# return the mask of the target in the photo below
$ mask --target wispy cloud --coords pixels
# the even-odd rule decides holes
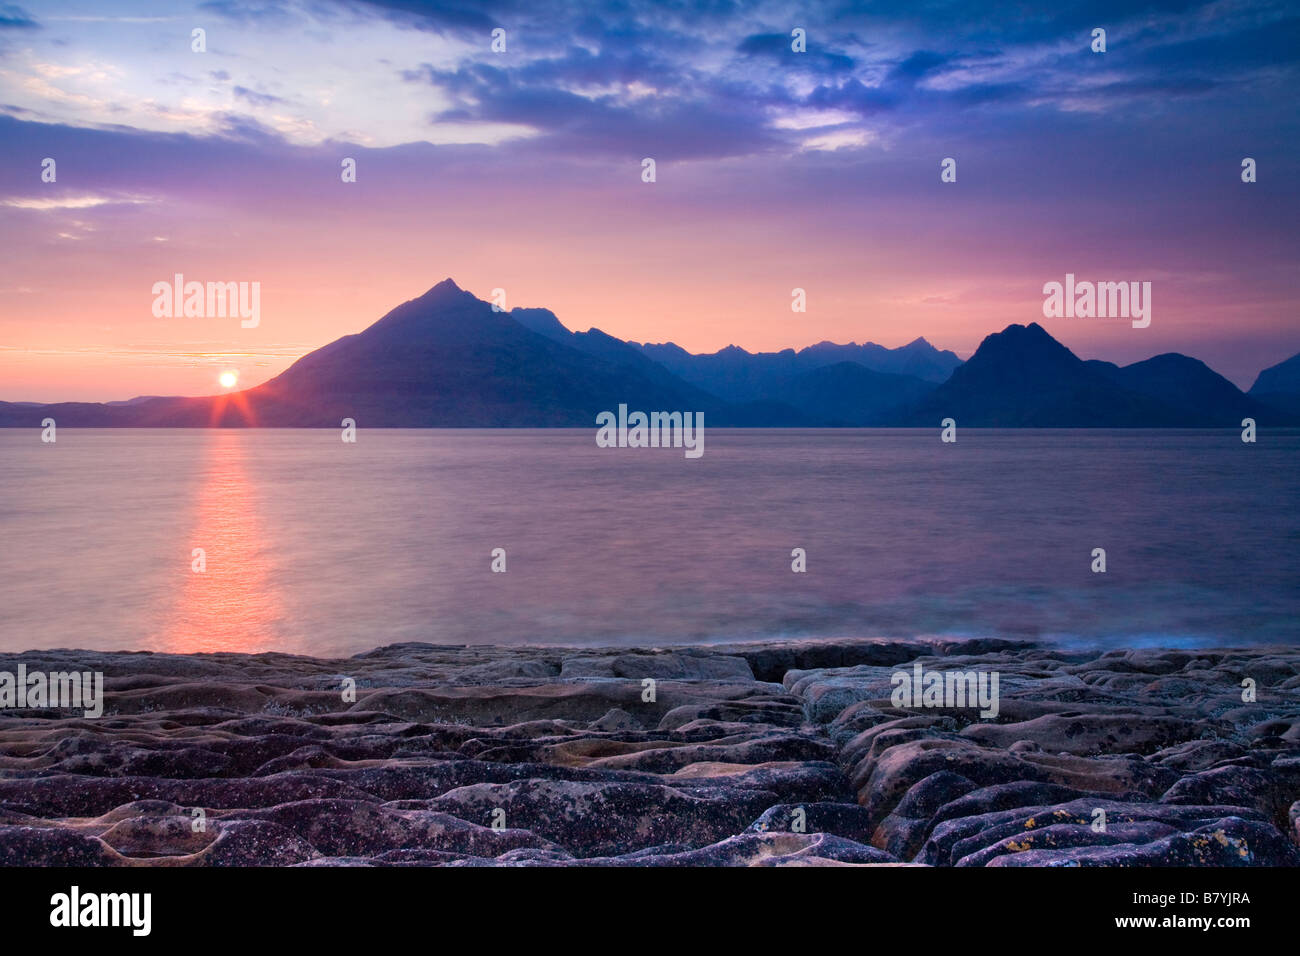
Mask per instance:
[[[85,194],[87,195],[68,195],[52,197],[18,196],[0,199],[0,206],[35,211],[50,211],[86,209],[109,205],[141,205],[158,202],[158,198],[145,196],[118,196]]]

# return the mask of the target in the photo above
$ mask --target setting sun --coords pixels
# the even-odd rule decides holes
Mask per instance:
[[[238,383],[238,372],[231,370],[222,372],[219,376],[219,384],[225,388],[232,388]]]

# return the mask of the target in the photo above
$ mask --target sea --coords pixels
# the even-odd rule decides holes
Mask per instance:
[[[599,448],[591,430],[357,430],[355,443],[324,429],[60,429],[51,444],[36,429],[0,429],[0,651],[67,648],[202,652],[285,652],[335,657],[396,643],[668,646],[673,644],[844,637],[998,637],[1106,647],[1296,644],[1300,637],[1300,431],[1264,431],[1250,444],[1235,430],[958,430],[956,442],[943,443],[937,429],[707,430],[704,455],[688,459],[681,448]]]

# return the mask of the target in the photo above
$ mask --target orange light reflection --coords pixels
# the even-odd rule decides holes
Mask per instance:
[[[185,550],[176,556],[179,564],[197,547],[205,551],[206,571],[196,573],[189,562],[180,565],[184,577],[161,643],[166,650],[179,653],[207,651],[257,652],[273,646],[280,613],[278,595],[270,580],[270,549],[266,547],[258,524],[256,495],[246,467],[248,433],[242,430],[212,430],[202,480],[195,502],[195,522]]]

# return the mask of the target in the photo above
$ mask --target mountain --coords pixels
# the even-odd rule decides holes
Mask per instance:
[[[900,408],[917,400],[934,389],[934,385],[919,378],[873,371],[855,362],[843,361],[794,376],[773,386],[770,394],[772,398],[805,414],[808,418],[833,426],[867,427],[894,423]]]
[[[937,350],[921,337],[905,346],[891,350],[873,343],[840,345],[824,342],[797,351],[789,349],[773,353],[752,353],[733,345],[711,354],[693,355],[674,343],[654,344],[633,344],[645,354],[680,378],[731,402],[753,401],[770,395],[784,383],[801,374],[842,362],[853,362],[871,371],[913,377],[936,384],[943,382],[961,362],[953,352]]]
[[[345,336],[301,358],[278,376],[255,388],[204,398],[139,397],[122,403],[0,403],[0,426],[36,427],[47,417],[64,426],[200,427],[205,426],[337,427],[347,417],[364,427],[594,427],[596,414],[626,404],[629,410],[703,412],[710,426],[933,426],[949,416],[966,426],[1039,427],[1236,427],[1248,415],[1263,424],[1293,424],[1300,418],[1275,409],[1254,394],[1294,395],[1298,357],[1264,372],[1248,396],[1196,359],[1171,353],[1122,367],[1102,361],[1082,361],[1038,325],[1014,325],[987,337],[966,364],[920,339],[899,349],[826,343],[775,353],[750,353],[735,347],[696,357],[674,345],[630,344],[597,329],[575,334],[546,309],[496,310],[447,279],[416,299],[405,302],[359,333]],[[952,369],[944,382],[932,381],[946,366]]]
[[[524,326],[507,313],[499,312],[446,279],[421,296],[396,308],[361,333],[346,336],[304,357],[276,378],[245,393],[258,412],[271,409],[277,423],[298,425],[335,424],[345,416],[374,427],[521,427],[590,426],[598,412],[626,403],[632,409],[693,410],[725,421],[726,404],[675,378],[616,339],[593,337],[585,350],[570,347]]]
[[[539,308],[515,308],[510,313],[511,318],[528,328],[555,341],[609,362],[617,367],[637,371],[650,379],[664,383],[672,382],[678,388],[685,386],[683,380],[663,365],[649,357],[643,349],[593,328],[584,333],[569,331],[550,310]],[[758,397],[727,401],[727,411],[720,413],[719,422],[741,427],[800,427],[830,424],[815,408],[796,408],[769,395]],[[695,394],[706,395],[709,402],[717,403],[716,393],[710,394],[692,384]]]
[[[1121,368],[1106,362],[1083,362],[1034,322],[1028,326],[1013,325],[984,339],[974,355],[952,374],[951,378],[899,417],[911,425],[937,427],[942,418],[952,417],[961,425],[981,427],[1238,427],[1244,414],[1263,416],[1260,420],[1277,422],[1277,417],[1198,361],[1171,353]]]
[[[828,342],[822,342],[799,351],[796,358],[806,364],[845,361],[851,361],[877,372],[914,377],[937,385],[946,380],[955,368],[962,364],[956,354],[948,350],[938,350],[921,336],[906,345],[891,349],[872,343],[840,345]]]
[[[401,305],[360,334],[343,338],[309,355],[261,388],[268,396],[291,398],[313,419],[323,413],[330,424],[345,414],[379,427],[405,425],[491,427],[589,426],[598,412],[626,403],[631,408],[692,410],[720,416],[727,405],[649,364],[618,340],[598,341],[586,350],[574,349],[525,327],[507,313],[497,311],[447,279],[416,300]]]
[[[550,310],[542,308],[523,308],[517,307],[509,312],[512,319],[526,328],[559,342],[566,344],[574,333],[567,329]]]
[[[1300,353],[1288,359],[1261,372],[1247,394],[1257,400],[1300,416]]]
[[[1271,410],[1261,402],[1242,393],[1236,386],[1200,361],[1177,353],[1166,353],[1123,367],[1093,359],[1085,364],[1130,391],[1154,398],[1171,407],[1205,415],[1204,423],[1210,425],[1239,425],[1242,417],[1254,417],[1258,420],[1268,420]]]
[[[125,406],[138,404],[144,402],[156,400],[162,398],[162,396],[138,396],[128,400],[112,401],[103,403],[110,406]]]
[[[347,416],[368,427],[592,427],[597,413],[625,403],[632,409],[702,411],[711,424],[744,423],[744,416],[725,403],[678,379],[618,340],[589,335],[585,351],[564,345],[530,329],[446,280],[417,298],[402,304],[360,333],[345,336],[305,356],[265,384],[236,393],[199,399],[152,399],[116,406],[71,404],[22,408],[0,406],[0,424],[35,424],[34,415],[54,417],[59,424],[182,427],[210,425],[336,426]]]

